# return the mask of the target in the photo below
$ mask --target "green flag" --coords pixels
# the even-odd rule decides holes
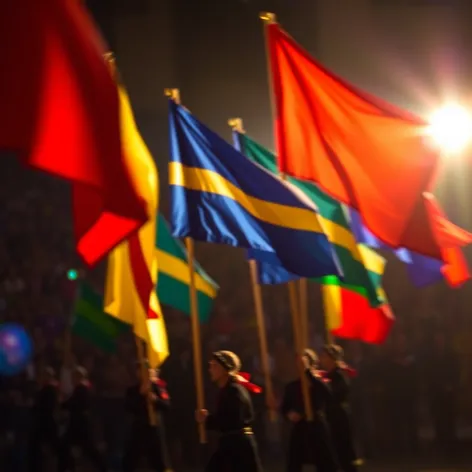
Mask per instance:
[[[82,282],[79,288],[79,295],[75,305],[72,332],[95,345],[105,351],[111,353],[116,352],[116,341],[119,335],[131,329],[129,325],[103,312],[103,298],[88,285]]]
[[[190,299],[189,290],[190,276],[186,249],[181,242],[172,236],[167,222],[163,216],[159,213],[156,247],[156,252],[158,264],[158,272],[157,295],[161,303],[190,315]],[[202,323],[208,321],[213,301],[217,294],[219,287],[205,272],[195,260],[194,262],[199,318]]]
[[[289,177],[288,181],[299,189],[315,203],[322,218],[325,231],[330,241],[334,245],[344,273],[343,284],[360,287],[367,297],[371,306],[377,306],[383,303],[383,299],[379,297],[377,288],[374,280],[382,275],[377,273],[378,268],[374,265],[370,267],[366,265],[351,229],[349,221],[342,205],[322,191],[314,184]],[[244,134],[236,133],[242,153],[252,160],[271,172],[277,174],[278,172],[275,156],[268,150]],[[323,284],[323,277],[317,281]]]

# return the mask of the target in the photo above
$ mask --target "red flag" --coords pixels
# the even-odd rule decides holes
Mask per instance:
[[[334,336],[342,338],[362,340],[364,342],[374,344],[382,344],[386,339],[395,321],[394,315],[382,289],[380,289],[379,295],[386,300],[381,306],[375,307],[371,307],[368,299],[363,291],[359,291],[358,287],[348,286],[341,284],[331,283],[322,285],[322,292],[323,302],[327,323],[327,327]]]
[[[146,204],[137,194],[123,156],[120,135],[119,106],[117,88],[105,62],[99,36],[79,1],[59,0],[17,0],[4,2],[0,19],[0,149],[15,151],[27,164],[70,181],[73,185],[73,201],[77,250],[88,264],[93,265],[122,240],[135,231],[147,220]]]
[[[440,258],[444,263],[442,270],[443,275],[451,287],[458,287],[471,278],[470,276],[466,260],[460,248],[471,242],[471,234],[450,222],[444,214],[434,196],[429,193],[424,193],[422,198],[418,203],[414,211],[409,225],[402,239],[402,245],[412,250],[421,253],[422,247],[439,247]]]
[[[235,375],[236,382],[243,386],[249,391],[252,393],[257,394],[262,393],[262,388],[259,386],[250,382],[250,378],[251,378],[250,374],[243,372],[239,372],[238,375]]]
[[[442,260],[444,247],[438,239],[438,231],[442,240],[448,239],[449,249],[472,242],[472,235],[461,230],[444,218],[439,223],[437,215],[431,214],[423,194],[432,186],[439,159],[438,151],[428,145],[425,121],[382,100],[356,89],[322,67],[284,31],[276,24],[269,24],[268,30],[271,67],[277,111],[276,132],[280,171],[295,177],[316,182],[335,198],[359,211],[367,227],[382,241],[393,248],[403,247]]]
[[[341,288],[339,288],[340,292],[342,312],[341,317],[342,321],[339,327],[330,331],[335,337],[360,340],[366,343],[375,344],[381,344],[385,342],[395,321],[395,318],[388,303],[375,308],[371,307],[365,297],[356,292]]]

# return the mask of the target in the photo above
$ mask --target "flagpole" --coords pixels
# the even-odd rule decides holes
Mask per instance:
[[[290,305],[291,309],[293,328],[295,343],[298,355],[302,355],[305,348],[303,345],[303,337],[301,329],[301,320],[299,306],[298,307],[297,287],[295,282],[291,280],[288,284]],[[302,391],[305,412],[306,412],[307,421],[313,421],[313,410],[310,395],[310,390],[308,380],[305,374],[304,367],[300,361],[298,365]]]
[[[302,342],[305,347],[309,347],[309,333],[308,310],[308,296],[307,292],[308,288],[308,282],[306,278],[302,278],[299,282],[299,289],[300,311],[300,326],[301,330]]]
[[[140,337],[135,334],[135,338],[137,354],[139,364],[140,368],[141,378],[142,385],[145,381],[149,381],[149,374],[148,369],[146,365],[144,348],[143,341]],[[157,417],[156,413],[153,408],[152,402],[148,394],[146,400],[147,407],[149,420],[151,426],[157,426]],[[135,322],[135,318],[133,321]]]
[[[293,329],[297,354],[301,356],[306,346],[303,345],[304,340],[302,334],[302,326],[298,300],[296,284],[293,281],[288,283]],[[276,116],[276,109],[274,99],[274,89],[271,77],[271,59],[268,32],[268,27],[272,24],[276,24],[276,15],[269,12],[263,12],[258,16],[263,20],[264,26],[264,35],[267,61],[268,81],[272,121],[275,122]],[[306,415],[308,421],[313,421],[313,412],[310,395],[308,380],[305,374],[303,366],[299,362],[299,372]],[[284,181],[286,177],[281,173],[281,177]]]
[[[330,329],[329,322],[328,318],[327,320],[327,314],[325,309],[324,313],[325,327],[326,338],[326,342],[329,344],[333,344],[334,342],[334,338]]]
[[[271,422],[277,422],[277,413],[274,409],[274,393],[272,379],[270,373],[270,364],[268,352],[267,332],[265,324],[265,317],[262,298],[261,287],[258,281],[257,261],[253,260],[249,260],[249,266],[251,283],[253,295],[257,324],[260,349],[261,365],[264,378],[266,401],[269,411],[269,418]],[[242,134],[244,130],[242,118],[235,118],[228,121],[229,126],[235,131]]]
[[[195,266],[194,261],[194,243],[192,238],[188,237],[185,240],[188,258],[189,278],[189,289],[191,313],[191,321],[193,345],[193,351],[195,378],[195,382],[197,401],[197,410],[204,409],[204,392],[203,383],[202,360],[202,354],[200,330],[200,323],[198,309],[198,304],[194,270]],[[177,104],[181,104],[179,89],[165,89],[165,95],[171,99]],[[199,436],[201,444],[207,444],[207,437],[204,423],[199,423]]]

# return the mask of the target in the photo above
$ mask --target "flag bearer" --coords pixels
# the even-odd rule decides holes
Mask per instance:
[[[44,371],[42,383],[33,403],[32,410],[32,422],[29,443],[29,452],[28,456],[29,468],[30,472],[38,472],[42,470],[43,457],[41,453],[43,445],[47,445],[56,455],[58,450],[58,431],[56,419],[56,415],[59,404],[59,389],[54,369],[48,366]]]
[[[72,446],[78,446],[86,458],[90,460],[99,472],[105,472],[106,468],[105,461],[101,454],[98,450],[93,440],[93,430],[90,417],[91,401],[91,385],[88,379],[88,374],[86,369],[82,367],[76,367],[74,374],[74,389],[69,399],[63,404],[63,408],[69,411],[69,422],[65,433],[60,443],[59,453],[58,468],[59,472],[64,472],[68,470],[74,469],[74,462],[71,453]]]
[[[139,460],[144,457],[153,471],[158,472],[170,471],[167,447],[164,435],[164,423],[161,413],[169,409],[170,405],[170,398],[164,381],[159,378],[159,372],[154,369],[142,369],[141,364],[138,369],[138,383],[127,390],[125,404],[127,411],[133,415],[133,421],[123,460],[123,472],[132,472],[137,469]],[[151,415],[148,407],[152,408]]]
[[[210,379],[220,388],[215,412],[211,414],[205,409],[196,411],[196,420],[200,423],[205,423],[207,429],[217,431],[219,435],[219,441],[217,449],[211,458],[206,468],[206,472],[261,472],[262,468],[252,427],[254,416],[252,400],[249,392],[260,393],[262,389],[250,383],[248,374],[240,373],[241,363],[237,355],[229,351],[218,351],[213,353],[209,366]]]
[[[325,346],[320,354],[320,365],[326,372],[325,377],[329,382],[331,393],[326,410],[327,418],[331,432],[340,467],[343,472],[356,472],[358,461],[355,451],[351,426],[349,398],[349,375],[343,361],[343,350],[339,345],[330,344]]]
[[[310,387],[309,391],[314,416],[311,422],[306,421],[301,383],[300,379],[295,380],[286,385],[281,406],[281,413],[293,424],[290,436],[286,468],[286,472],[301,472],[304,464],[314,464],[317,472],[336,472],[338,468],[334,450],[327,422],[325,409],[330,395],[329,387],[316,370],[318,359],[316,353],[309,349],[305,349],[303,356],[297,358],[297,362],[302,362],[302,367],[308,376]]]

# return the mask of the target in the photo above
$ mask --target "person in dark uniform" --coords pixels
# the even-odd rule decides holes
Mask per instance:
[[[86,369],[82,367],[77,367],[74,373],[74,380],[75,386],[71,396],[67,401],[63,403],[63,408],[69,412],[69,422],[65,433],[60,443],[58,462],[58,471],[61,472],[75,468],[74,462],[71,453],[72,446],[77,446],[81,448],[82,453],[89,459],[100,472],[105,472],[106,468],[105,461],[93,442],[92,428],[90,421],[91,393],[90,394],[91,387]]]
[[[166,383],[159,378],[159,372],[153,369],[143,368],[139,366],[137,375],[139,380],[137,384],[129,388],[126,393],[125,406],[126,410],[133,415],[133,421],[123,460],[123,472],[133,472],[137,467],[141,457],[146,458],[149,466],[156,472],[163,472],[169,470],[168,455],[164,433],[164,423],[161,413],[169,409],[170,405],[170,398],[166,387]]]
[[[297,357],[297,362],[302,362],[302,367],[308,378],[310,389],[310,398],[314,417],[312,422],[306,422],[302,389],[300,378],[286,385],[280,410],[283,416],[293,424],[290,435],[286,468],[286,472],[301,472],[304,464],[314,464],[317,472],[336,472],[338,468],[334,450],[325,414],[325,408],[330,394],[328,385],[316,371],[318,357],[314,351],[307,348],[301,358]]]
[[[29,468],[30,472],[38,472],[43,469],[42,465],[43,461],[41,454],[43,445],[47,445],[56,455],[58,450],[58,430],[55,416],[59,405],[59,389],[54,370],[50,367],[47,367],[44,372],[44,376],[42,380],[42,385],[37,393],[32,406],[32,418],[31,431],[29,441],[29,452],[28,456]]]
[[[331,394],[328,398],[326,410],[326,414],[339,464],[341,470],[345,472],[357,472],[357,468],[358,460],[355,451],[351,426],[349,400],[349,381],[347,372],[343,365],[343,349],[337,345],[332,344],[324,346],[320,354],[320,367],[326,371],[325,376],[329,383]]]
[[[213,353],[209,366],[211,380],[220,388],[219,392],[216,410],[212,415],[205,409],[196,411],[196,420],[200,423],[205,423],[207,429],[217,431],[220,435],[217,449],[211,458],[206,468],[206,472],[263,472],[252,428],[254,417],[253,405],[249,392],[260,393],[261,389],[248,382],[248,376],[240,373],[241,363],[237,355],[229,351],[218,351]]]

